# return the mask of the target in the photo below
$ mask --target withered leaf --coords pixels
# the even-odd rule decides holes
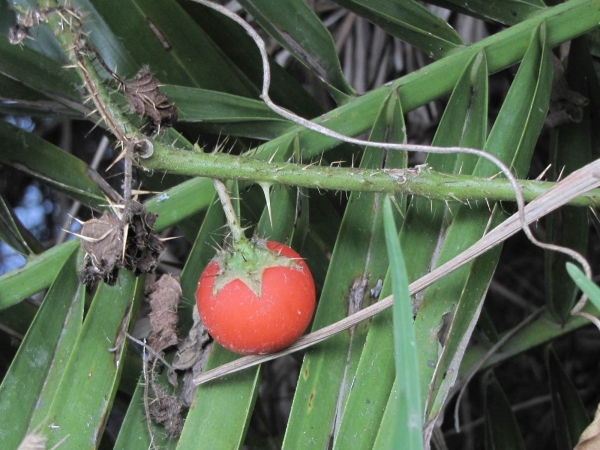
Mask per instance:
[[[177,387],[177,375],[176,371],[185,371],[183,381],[180,397],[184,405],[190,407],[197,386],[192,381],[204,368],[212,346],[212,339],[208,333],[199,316],[197,308],[193,308],[193,315],[194,323],[189,332],[188,336],[180,342],[168,374],[168,381],[172,386]]]
[[[184,422],[181,413],[182,405],[176,396],[168,394],[164,390],[153,383],[153,390],[156,397],[149,402],[149,412],[154,422],[163,425],[165,429],[165,433],[170,437],[177,438],[181,433]]]
[[[585,429],[580,437],[578,444],[575,446],[574,450],[600,450],[600,404],[596,411],[594,419],[590,425]]]
[[[145,127],[146,134],[152,134],[161,128],[167,128],[173,126],[178,117],[178,111],[176,106],[169,103],[169,99],[166,95],[159,92],[160,83],[152,74],[148,66],[143,66],[137,74],[131,79],[123,81],[123,87],[125,95],[134,112],[140,117],[147,117],[148,121]]]
[[[119,268],[124,267],[132,271],[135,275],[153,272],[157,266],[159,257],[164,247],[161,241],[153,233],[153,226],[157,216],[155,213],[149,213],[141,203],[134,201],[129,201],[125,219],[118,218],[114,213],[106,212],[98,219],[92,219],[84,224],[82,230],[82,245],[87,254],[83,270],[80,275],[81,282],[91,286],[101,280],[112,286],[116,282]],[[123,261],[123,247],[124,231],[127,226],[127,240],[125,244],[125,257]]]
[[[148,337],[148,345],[157,352],[161,352],[165,349],[178,343],[177,327],[178,317],[177,313],[182,294],[178,278],[165,274],[154,284],[154,290],[150,293],[148,298],[150,305],[151,311],[149,315],[152,331]]]
[[[119,268],[123,265],[121,259],[123,247],[123,231],[124,223],[113,214],[106,211],[99,219],[92,219],[83,225],[81,233],[82,236],[81,243],[87,255],[86,259],[86,263],[80,277],[82,282],[86,284],[94,284],[101,279],[105,280],[107,284],[111,285],[115,283]]]

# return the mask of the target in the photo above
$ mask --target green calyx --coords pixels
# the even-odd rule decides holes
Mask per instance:
[[[266,246],[267,240],[256,238],[250,240],[242,238],[224,249],[219,251],[213,260],[218,263],[221,270],[214,283],[213,290],[213,295],[216,295],[222,288],[235,279],[239,279],[247,285],[258,298],[261,294],[263,273],[265,269],[273,267],[287,267],[299,270],[303,268],[292,259],[285,256],[280,255]]]

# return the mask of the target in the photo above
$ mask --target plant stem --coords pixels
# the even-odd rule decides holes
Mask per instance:
[[[311,165],[264,161],[248,156],[238,156],[221,153],[208,153],[183,151],[171,148],[157,142],[153,142],[155,152],[152,158],[143,161],[143,165],[150,169],[185,175],[281,184],[329,190],[396,193],[400,194],[424,196],[433,200],[469,202],[474,201],[514,201],[514,192],[509,182],[505,179],[497,177],[492,179],[461,175],[454,175],[435,172],[425,167],[410,169],[377,170]],[[524,180],[518,180],[525,200],[529,202],[552,187],[556,183]],[[600,206],[600,190],[592,190],[585,195],[578,197],[568,204],[579,206]]]
[[[213,182],[223,208],[229,228],[232,234],[233,242],[238,242],[246,238],[245,237],[237,215],[234,210],[229,194],[223,182],[214,178]]]

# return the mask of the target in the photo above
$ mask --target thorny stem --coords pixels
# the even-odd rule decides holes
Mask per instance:
[[[475,202],[514,201],[513,189],[508,181],[500,177],[485,178],[436,172],[426,166],[421,166],[411,169],[369,169],[312,165],[283,162],[270,162],[251,157],[243,157],[221,153],[190,152],[176,149],[154,142],[155,153],[152,158],[144,161],[144,167],[153,170],[167,170],[171,173],[184,175],[285,185],[337,191],[376,192],[421,196],[434,200],[465,203],[471,205]],[[529,202],[552,187],[557,183],[527,180],[518,180],[525,200]],[[600,190],[594,190],[574,199],[569,205],[595,207],[600,206]]]
[[[267,106],[275,112],[283,117],[308,129],[344,142],[364,146],[368,146],[391,150],[447,154],[452,153],[472,154],[491,162],[500,169],[512,185],[518,208],[518,216],[523,232],[533,244],[541,248],[566,254],[581,264],[587,277],[591,280],[592,274],[591,268],[586,258],[572,249],[556,245],[543,243],[534,237],[526,221],[524,212],[525,204],[521,190],[515,177],[507,166],[496,157],[479,149],[460,147],[440,147],[410,144],[378,143],[368,141],[347,136],[303,118],[275,104],[269,96],[270,82],[270,67],[266,45],[258,33],[242,18],[225,7],[208,0],[194,0],[194,1],[219,12],[239,24],[255,42],[261,55],[263,70],[263,84],[261,97]],[[583,295],[573,312],[578,312],[583,306],[587,297]]]
[[[267,355],[253,356],[246,356],[201,374],[194,379],[194,384],[200,384],[230,373],[250,367],[309,347],[323,341],[333,335],[349,328],[392,307],[393,303],[393,296],[391,295],[339,321],[304,336],[287,349]],[[566,203],[578,193],[597,186],[600,182],[596,175],[600,170],[600,159],[577,170],[555,185],[551,190],[537,198],[526,207],[527,213],[526,217],[529,223],[536,221]],[[409,285],[409,289],[411,296],[421,291],[459,267],[479,256],[494,246],[502,242],[519,231],[521,225],[517,217],[513,215],[485,235],[481,239],[466,250]]]
[[[371,142],[346,136],[323,126],[300,117],[273,103],[268,94],[270,83],[270,70],[266,48],[264,42],[255,30],[241,18],[222,6],[206,0],[193,0],[225,15],[243,27],[257,45],[261,55],[263,66],[263,87],[261,97],[270,108],[280,115],[308,129],[343,142],[393,150],[416,151],[431,153],[463,153],[476,155],[493,163],[503,172],[514,191],[514,195],[518,206],[518,219],[523,231],[534,244],[546,249],[566,253],[581,264],[587,276],[591,279],[591,269],[584,257],[570,249],[554,245],[541,243],[532,234],[525,219],[524,208],[525,204],[523,195],[516,179],[508,167],[495,157],[478,149],[458,147],[438,147],[404,144],[380,143]],[[77,49],[82,33],[75,33],[61,29],[57,20],[50,20],[53,30],[60,30],[59,39],[76,65],[90,92],[91,96],[110,129],[124,143],[128,142],[127,136],[133,130],[117,108],[113,104],[103,87],[102,83],[91,62],[82,49]],[[582,297],[572,312],[576,313],[582,308],[586,297]],[[240,236],[244,235],[240,228],[232,227],[232,234]]]
[[[233,243],[238,242],[245,239],[241,225],[233,207],[228,191],[223,182],[215,178],[213,182],[223,208],[226,218],[229,227],[232,235]]]

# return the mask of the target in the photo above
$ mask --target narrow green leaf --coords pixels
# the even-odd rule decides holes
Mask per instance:
[[[34,253],[41,253],[44,249],[34,236],[22,225],[20,221],[6,203],[1,195],[0,197],[0,240],[3,241],[17,252],[24,256],[30,255]],[[32,246],[37,250],[35,251],[31,248]]]
[[[2,57],[0,61],[0,73],[17,80],[32,89],[48,95],[67,105],[78,105],[81,100],[80,94],[74,87],[81,83],[75,71],[62,69],[61,64],[29,48],[10,44],[6,36],[0,34],[0,53]]]
[[[482,147],[485,137],[487,106],[487,70],[484,54],[478,54],[464,68],[462,75],[453,92],[433,141],[433,145]],[[373,322],[367,341],[368,345],[373,334],[377,333],[377,337],[373,336],[372,347],[363,351],[361,363],[365,369],[360,378],[365,378],[360,382],[368,387],[376,382],[379,386],[385,385],[388,390],[380,389],[369,393],[369,399],[372,403],[381,405],[378,410],[373,409],[367,420],[374,425],[361,434],[362,448],[371,448],[375,441],[380,448],[390,448],[395,438],[395,419],[399,413],[394,398],[398,394],[391,390],[395,375],[384,369],[393,364],[391,353],[383,355],[379,348],[393,346],[393,330],[390,322],[386,328],[379,326],[377,317]],[[400,240],[405,258],[411,262],[407,269],[409,280],[413,281],[427,273],[435,262],[435,258],[450,222],[453,216],[444,202],[432,202],[425,198],[412,198],[408,210],[406,220],[401,231]],[[455,155],[430,154],[425,162],[437,170],[448,172],[464,171],[470,174],[475,161]],[[383,285],[382,296],[391,294],[391,278],[387,275]],[[419,355],[419,367],[429,362]],[[425,390],[423,384],[429,382],[421,380],[421,391]]]
[[[241,447],[258,392],[259,376],[259,369],[254,368],[227,376],[198,387],[185,424],[177,449],[184,450],[202,448],[210,448],[215,450],[237,448]],[[232,353],[215,343],[206,365],[205,371],[231,361],[239,356]]]
[[[394,350],[396,365],[396,382],[398,394],[397,401],[396,437],[393,448],[402,448],[419,450],[423,448],[422,431],[422,424],[423,416],[417,367],[417,358],[411,299],[408,287],[408,278],[395,224],[391,202],[387,197],[384,202],[384,227],[390,265],[390,270],[394,300],[393,312],[394,330]]]
[[[590,108],[574,105],[574,114],[580,113],[579,121],[564,124],[553,130],[551,141],[551,162],[554,170],[553,179],[568,176],[574,171],[592,161],[592,140]],[[546,252],[545,259],[546,285],[546,295],[548,311],[559,323],[563,323],[568,317],[576,299],[577,288],[567,273],[565,267],[566,262],[572,260],[569,256],[556,252]],[[554,212],[546,218],[548,237],[551,243],[567,247],[585,255],[588,245],[588,209],[566,206]],[[571,42],[567,70],[565,75],[570,91],[561,94],[566,96],[579,94],[581,102],[590,97],[588,77],[594,74],[586,38],[582,37]]]
[[[125,0],[120,2],[118,9],[108,2],[96,0],[76,0],[82,10],[90,13],[84,27],[92,32],[90,38],[92,43],[111,67],[115,68],[126,77],[132,77],[145,64],[149,65],[152,71],[161,82],[171,84],[192,86],[246,96],[257,95],[257,91],[245,77],[224,56],[204,32],[174,0],[168,0],[157,2],[150,0]]]
[[[485,448],[488,450],[525,450],[525,445],[515,418],[509,403],[493,372],[488,372],[482,381],[484,392],[485,426]]]
[[[353,428],[352,421],[360,419],[361,413],[342,417],[344,412],[354,410],[346,405],[369,324],[365,323],[357,326],[348,333],[341,333],[312,348],[306,353],[296,391],[283,447],[293,449],[309,445],[326,446],[333,436],[347,437],[342,428]],[[379,289],[388,266],[385,250],[381,211],[382,205],[380,194],[353,193],[350,198],[335,245],[313,325],[313,331],[371,304],[377,296],[370,291]],[[379,109],[370,137],[371,141],[388,139],[402,142],[405,136],[401,105],[396,94],[392,93]],[[381,168],[384,161],[391,167],[401,167],[406,164],[406,156],[401,152],[387,153],[375,148],[368,148],[364,152],[360,167]],[[355,383],[352,390],[359,388]],[[381,351],[393,351],[386,348]]]
[[[513,25],[523,21],[542,11],[546,6],[542,0],[475,0],[467,2],[459,0],[430,0],[429,2],[451,10],[476,17],[488,21],[496,21],[506,25]]]
[[[84,114],[57,101],[9,77],[0,74],[0,112],[9,115],[32,116],[36,117],[39,116],[46,117],[53,116],[63,118],[83,118]]]
[[[79,246],[79,240],[74,240],[52,248],[41,254],[30,259],[24,267],[12,271],[0,277],[0,311],[11,306],[51,285],[67,260]]]
[[[181,275],[180,281],[182,290],[182,305],[180,308],[180,316],[179,325],[180,329],[187,331],[192,323],[192,314],[193,308],[196,308],[196,292],[201,273],[213,257],[215,253],[214,248],[216,245],[220,245],[223,231],[223,227],[226,222],[224,213],[216,195],[214,201],[208,210],[197,235]]]
[[[582,327],[590,324],[589,320],[583,317],[577,316],[571,316],[562,327],[558,327],[550,320],[549,316],[544,315],[521,330],[503,344],[501,353],[497,353],[487,359],[481,367],[479,367],[481,360],[489,349],[489,345],[484,345],[478,344],[470,347],[465,353],[460,369],[460,377],[464,376],[467,372],[477,365],[480,371],[506,360],[542,344],[549,342],[561,336],[564,336]],[[595,317],[600,317],[600,312],[595,306],[590,303],[581,310]],[[501,333],[500,338],[504,335],[511,330]]]
[[[566,263],[566,269],[570,276],[581,290],[588,296],[589,300],[595,307],[600,312],[600,288],[585,276],[585,274],[576,266],[572,263]]]
[[[144,290],[144,276],[134,277],[130,272],[122,270],[115,286],[100,285],[95,295],[69,359],[65,363],[64,373],[47,414],[47,422],[54,425],[48,430],[48,446],[54,445],[67,436],[66,445],[78,449],[97,448],[117,389],[123,365],[121,363],[127,343],[124,333],[129,328],[132,318],[136,315]]]
[[[258,88],[262,87],[263,77],[262,67],[257,62],[261,57],[258,49],[255,43],[242,27],[222,14],[198,3],[186,0],[178,0],[180,4],[220,48]],[[270,62],[271,74],[271,83],[269,94],[276,104],[295,112],[303,117],[309,118],[319,116],[324,110],[311,95],[305,90],[303,86],[282,67],[271,58]]]
[[[548,9],[526,21],[480,41],[429,65],[421,70],[399,78],[389,85],[372,91],[318,118],[315,122],[349,136],[357,136],[371,128],[383,101],[392,90],[398,89],[404,112],[409,112],[431,101],[451,92],[471,58],[478,53],[485,50],[489,73],[494,73],[515,63],[523,57],[530,43],[532,32],[542,21],[546,21],[548,41],[548,47],[552,47],[595,28],[600,21],[600,13],[593,0],[572,0],[566,3]],[[294,136],[298,135],[304,158],[319,157],[323,152],[339,145],[337,140],[300,127],[296,127],[284,135],[257,148],[256,154],[267,159]]]
[[[161,89],[178,108],[179,112],[179,123],[193,123],[201,125],[200,129],[215,133],[263,139],[269,139],[280,135],[287,131],[293,124],[276,114],[261,101],[219,92],[181,86],[165,85]]]
[[[19,334],[23,338],[29,329],[37,313],[39,308],[30,302],[21,302],[11,307],[0,311],[0,324],[3,325],[4,330],[11,330],[7,333],[13,332]]]
[[[316,74],[321,79],[342,95],[353,96],[355,92],[343,76],[333,39],[321,21],[303,0],[289,0],[285,2],[274,2],[267,0],[240,0],[240,4],[247,10],[262,27],[293,55]]]
[[[54,188],[98,209],[107,202],[102,192],[94,181],[89,177],[87,165],[79,159],[33,134],[29,133],[6,122],[0,120],[0,134],[3,144],[0,148],[0,162],[10,165],[31,175]]]
[[[491,253],[454,272],[427,289],[419,314],[424,320],[417,320],[417,339],[421,355],[428,359],[420,362],[422,384],[428,376],[433,385],[426,407],[426,420],[435,419],[442,409],[447,394],[458,374],[458,367],[480,311],[482,297],[485,293],[499,256],[500,247],[496,247]],[[504,102],[485,146],[486,151],[498,157],[506,163],[518,174],[527,172],[536,142],[546,116],[550,95],[552,75],[551,53],[546,44],[545,28],[543,24],[534,33],[528,50]],[[487,204],[472,209],[467,205],[460,208],[456,213],[441,250],[437,266],[474,243],[488,227],[497,225],[507,214],[495,207],[491,216]],[[440,336],[444,349],[439,357],[438,342],[427,341],[427,337],[442,331],[444,314],[453,319],[447,329],[447,342]],[[491,176],[499,170],[487,161],[479,159],[472,174],[480,176]],[[427,364],[427,360],[435,361],[434,367]]]
[[[159,215],[155,223],[155,231],[160,231],[170,226],[187,217],[191,216],[199,211],[206,210],[213,201],[215,192],[213,184],[211,179],[197,177],[182,183],[148,200],[145,204],[149,212],[155,212]]]
[[[449,24],[422,5],[412,0],[334,0],[339,4],[374,23],[392,35],[418,48],[434,59],[438,59],[459,48],[465,44],[457,33]]]
[[[50,377],[65,363],[61,360],[66,349],[63,343],[72,340],[69,331],[74,329],[67,327],[67,333],[63,334],[66,324],[74,324],[81,319],[84,289],[79,285],[76,271],[77,255],[72,253],[55,280],[44,300],[0,388],[0,413],[3,418],[0,424],[0,447],[9,449],[16,448],[24,437],[37,408],[44,405],[38,405],[37,401]]]
[[[557,445],[557,450],[572,450],[578,442],[582,433],[590,423],[590,419],[582,401],[573,383],[565,371],[552,347],[548,346],[545,352],[546,366],[549,374],[551,395]]]

